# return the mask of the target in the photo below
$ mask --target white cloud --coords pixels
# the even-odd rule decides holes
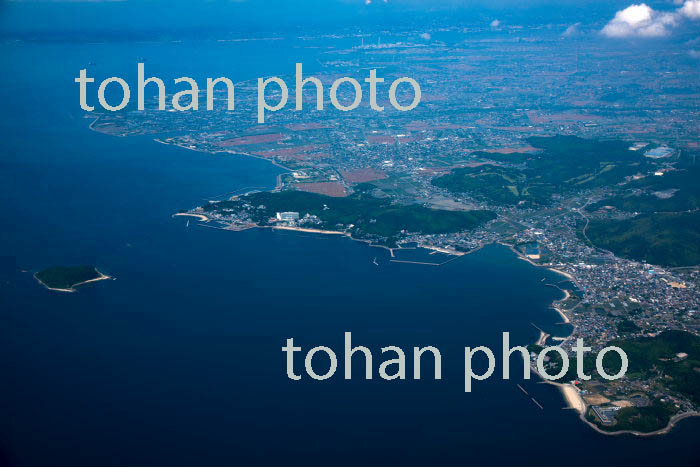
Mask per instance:
[[[501,23],[500,20],[496,19],[495,19],[490,23],[490,27],[494,28],[498,28],[499,27]]]
[[[602,30],[603,35],[614,38],[625,37],[660,37],[670,34],[670,30],[675,24],[676,20],[674,15],[669,13],[658,13],[646,4],[637,4],[630,6],[623,10],[617,12],[615,16]]]
[[[567,37],[572,37],[577,35],[581,32],[580,31],[581,22],[570,25],[562,34],[562,37],[569,38]]]
[[[686,0],[682,7],[679,10],[680,14],[690,19],[700,19],[700,0]]]
[[[700,51],[691,49],[688,53],[689,53],[690,57],[697,59],[700,59]]]
[[[430,33],[425,32],[421,34],[418,36],[422,39],[426,40],[430,40],[432,36],[431,35]]]
[[[684,19],[700,19],[700,0],[685,0],[680,8],[670,12],[657,11],[645,4],[635,4],[617,12],[614,18],[606,24],[601,33],[606,36],[612,38],[641,37],[661,37],[668,36],[677,25]]]

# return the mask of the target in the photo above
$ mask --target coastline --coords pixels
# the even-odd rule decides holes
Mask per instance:
[[[558,388],[567,405],[566,409],[572,409],[577,412],[581,421],[600,434],[611,436],[628,435],[643,437],[662,435],[670,433],[677,424],[683,419],[700,416],[700,412],[687,412],[674,415],[669,421],[665,427],[651,432],[642,432],[631,430],[607,431],[603,430],[598,426],[586,418],[586,414],[589,408],[589,404],[584,399],[576,386],[570,383],[561,383],[549,380],[542,377],[537,370],[536,366],[531,365],[532,371],[540,378],[542,383],[552,385]],[[549,336],[541,331],[540,337],[536,344],[541,345],[542,339]]]
[[[547,269],[549,269],[565,277],[569,280],[575,283],[576,280],[574,276],[569,273],[553,267],[547,267]]]
[[[239,226],[227,225],[219,221],[225,227],[217,227],[208,225],[204,226],[222,230],[237,231],[241,231],[258,228],[263,229],[290,231],[327,235],[342,236],[349,238],[351,240],[366,243],[369,247],[382,248],[388,250],[392,258],[395,256],[394,251],[403,249],[399,247],[394,248],[384,245],[374,243],[370,240],[353,237],[351,233],[343,231],[338,231],[300,227],[287,226],[265,225],[250,224]],[[213,220],[208,217],[197,213],[182,213],[174,214],[173,217],[180,215],[196,217],[205,222],[209,222]]]
[[[578,388],[572,384],[556,382],[544,379],[533,366],[534,373],[540,378],[541,382],[552,385],[558,388],[567,405],[566,409],[574,409],[579,415],[580,420],[600,434],[614,436],[628,434],[638,436],[651,436],[669,433],[679,421],[689,417],[700,416],[700,413],[691,412],[675,415],[664,428],[648,433],[644,433],[631,430],[623,430],[612,432],[601,430],[598,426],[586,419],[586,415],[589,406],[580,394]],[[395,249],[382,245],[372,244],[370,240],[356,239],[348,232],[298,227],[282,226],[264,226],[252,225],[246,228],[269,228],[273,230],[292,231],[328,235],[343,236],[355,241],[360,241],[374,247],[381,247],[390,251],[393,258]],[[511,245],[495,242],[494,244],[499,244],[507,247],[515,253],[517,257],[526,261],[535,267],[548,269],[565,277],[575,284],[575,278],[570,274],[555,268],[549,267],[532,262]],[[458,252],[443,248],[419,243],[418,247],[454,256],[456,259],[482,249],[486,244],[467,252]],[[561,316],[564,323],[569,324],[575,329],[575,325],[558,304],[568,299],[571,295],[567,290],[559,288],[565,295],[561,298],[553,301],[551,308]],[[540,330],[540,335],[535,344],[544,346],[550,335]],[[211,220],[205,216],[188,213],[192,216]],[[558,345],[566,341],[569,337],[562,339]],[[246,230],[244,229],[227,229],[231,230]]]
[[[520,259],[525,261],[536,267],[543,268],[550,270],[565,277],[567,279],[576,285],[576,278],[571,274],[567,272],[552,266],[547,266],[540,264],[536,263],[529,258],[521,252],[516,249],[513,245],[507,243],[501,242],[496,242],[499,244],[509,248],[517,255]]]
[[[586,415],[587,405],[585,401],[581,396],[578,390],[574,385],[567,383],[556,383],[552,382],[552,384],[556,385],[560,390],[568,406],[567,408],[573,409],[577,411],[582,417]]]
[[[507,247],[516,254],[519,259],[523,260],[536,267],[547,269],[563,276],[577,286],[576,278],[571,274],[556,268],[536,263],[519,251],[512,245],[501,242],[497,243]],[[565,296],[552,302],[551,308],[557,312],[561,317],[564,324],[572,324],[572,326],[575,330],[575,325],[573,325],[571,319],[558,304],[570,298],[571,295],[569,291],[561,288],[557,286],[557,287]],[[569,338],[567,337],[564,341],[565,341]]]
[[[472,250],[468,252],[462,252],[447,248],[434,246],[427,244],[418,244],[418,247],[424,249],[431,250],[437,253],[441,253],[450,255],[458,257],[464,256],[482,248]]]
[[[560,302],[565,300],[569,298],[570,294],[566,291],[565,290],[566,297],[563,299],[555,301],[552,307],[562,318],[564,324],[571,324],[571,320],[557,304],[557,302]]]
[[[685,412],[687,413],[678,414],[672,417],[664,428],[651,432],[646,433],[629,430],[623,430],[611,432],[602,430],[597,426],[586,419],[584,414],[580,415],[581,420],[593,428],[597,432],[601,434],[613,436],[626,435],[631,435],[641,437],[647,437],[667,434],[671,432],[673,429],[681,420],[693,417],[700,416],[700,412]]]
[[[184,149],[213,155],[219,153],[242,156],[262,160],[268,162],[277,167],[282,169],[287,172],[291,172],[294,171],[273,158],[268,158],[251,153],[226,151],[215,151],[188,146],[181,144],[169,142],[164,140],[157,136],[156,136],[151,139],[157,143],[165,145],[178,147]],[[118,137],[124,137],[125,135],[110,133],[95,128],[95,126],[101,119],[102,115],[94,115],[92,122],[88,125],[88,129],[97,133]],[[282,186],[282,173],[276,176],[276,184],[273,191],[279,191]]]
[[[533,372],[540,378],[543,383],[552,385],[558,388],[567,405],[566,409],[572,409],[578,412],[580,419],[601,433],[608,434],[584,418],[588,409],[588,405],[581,396],[578,390],[573,384],[567,383],[560,383],[543,378],[537,370],[536,366],[531,365]],[[534,262],[512,245],[501,242],[498,244],[508,247],[518,258],[527,262],[535,267],[547,269],[563,276],[576,285],[576,280],[571,274],[553,267],[548,267]],[[576,327],[558,304],[570,298],[570,291],[556,287],[564,293],[564,297],[553,301],[550,308],[557,312],[561,317],[564,323],[572,325],[572,335]],[[534,344],[544,346],[549,335],[540,330],[540,337]],[[560,345],[568,340],[570,336],[561,340]]]
[[[700,413],[686,413],[673,416],[665,428],[649,433],[644,433],[627,430],[612,432],[603,431],[584,417],[588,409],[588,405],[580,395],[576,387],[568,383],[564,384],[546,380],[534,368],[534,371],[543,382],[558,387],[568,407],[577,411],[580,419],[601,434],[610,435],[630,434],[638,436],[651,436],[670,432],[678,421],[694,416],[700,416]],[[394,250],[402,248],[392,248],[382,245],[374,244],[369,240],[355,238],[348,232],[297,227],[279,226],[267,226],[251,225],[240,228],[223,228],[227,230],[246,230],[250,228],[269,228],[273,230],[293,231],[329,235],[344,236],[352,240],[364,242],[373,247],[380,247],[389,250],[392,257],[394,257]],[[489,244],[499,244],[507,247],[516,254],[517,258],[526,261],[535,267],[548,269],[562,276],[577,286],[576,278],[572,274],[557,268],[536,263],[516,249],[513,245],[502,242],[494,242]],[[573,328],[570,336],[562,339],[558,345],[567,341],[573,333],[576,327],[558,304],[570,298],[570,294],[567,290],[556,287],[563,292],[564,296],[552,302],[551,308],[559,314],[565,324],[571,324]],[[419,243],[418,247],[450,255],[457,257],[467,255],[480,250],[488,244],[483,244],[469,252],[463,252]],[[292,171],[275,160],[243,152],[232,153],[225,151],[220,151],[225,153],[245,156],[266,161],[288,172]],[[192,148],[154,138],[155,142],[211,154],[215,152]],[[212,220],[205,215],[190,212],[177,214],[173,216],[188,216],[195,217],[204,222],[208,222]],[[543,345],[550,336],[541,330],[536,344]],[[281,174],[276,177],[275,192],[281,188]],[[99,120],[99,116],[90,126],[91,130],[96,131],[92,125]],[[76,290],[65,290],[71,292]]]
[[[186,149],[214,155],[218,153],[223,154],[243,156],[261,160],[271,163],[271,164],[288,172],[292,172],[293,170],[285,166],[275,159],[261,156],[254,154],[241,151],[229,151],[225,150],[219,151],[214,151],[186,146],[182,144],[168,142],[156,137],[152,139],[156,142],[166,145],[174,146]],[[275,190],[279,190],[282,186],[281,177],[282,173],[276,177],[276,185]],[[94,131],[98,132],[100,131],[90,128]]]
[[[188,212],[184,212],[186,213],[179,213],[173,214],[172,218],[173,217],[185,216],[188,217],[194,217],[203,222],[208,222],[211,220],[208,216],[201,214],[194,213]]]
[[[629,435],[644,437],[668,434],[681,420],[692,417],[700,416],[700,412],[687,412],[675,415],[671,418],[665,427],[648,433],[631,430],[607,431],[600,429],[596,424],[589,421],[586,417],[589,405],[580,394],[579,390],[573,384],[567,383],[560,383],[548,380],[542,377],[533,365],[533,370],[544,383],[556,386],[560,391],[567,404],[567,409],[573,409],[578,412],[580,420],[600,434],[612,436]],[[536,267],[548,269],[565,277],[575,285],[577,285],[575,277],[569,273],[556,268],[535,263],[511,245],[500,242],[498,243],[511,249],[518,257]],[[558,313],[566,324],[571,324],[574,331],[576,327],[558,304],[570,298],[570,294],[567,290],[556,287],[564,293],[564,297],[553,302],[551,308]],[[538,346],[546,335],[542,330],[540,336],[536,343]],[[569,337],[562,339],[558,346],[567,341]]]
[[[115,280],[115,278],[111,276],[104,274],[95,267],[95,271],[100,275],[96,278],[70,285],[72,286],[66,289],[62,288],[53,288],[49,286],[42,281],[38,278],[36,273],[33,275],[34,279],[47,289],[51,291],[61,292],[66,293],[72,293],[77,292],[76,288],[87,284],[101,281],[106,280]]]
[[[285,226],[268,226],[274,230],[282,230],[295,231],[309,233],[316,233],[330,235],[339,235],[346,236],[352,238],[351,234],[345,232],[308,228],[297,227]],[[358,240],[357,238],[353,240]]]
[[[632,430],[606,431],[601,429],[595,424],[586,419],[585,414],[589,406],[584,402],[585,406],[584,412],[580,412],[579,418],[597,432],[604,435],[614,436],[627,435],[631,435],[639,437],[648,437],[662,435],[670,433],[677,424],[682,420],[693,417],[700,416],[700,412],[688,412],[677,414],[670,418],[670,419],[666,426],[658,430],[650,432],[640,432]]]
[[[392,248],[384,245],[372,243],[372,240],[361,239],[353,237],[351,233],[342,231],[337,231],[309,228],[285,226],[265,226],[253,225],[248,228],[269,228],[272,230],[278,230],[293,231],[305,233],[313,233],[327,235],[343,236],[351,240],[366,243],[369,247],[383,248],[389,251],[392,258],[395,257],[394,250],[399,250],[402,248]]]

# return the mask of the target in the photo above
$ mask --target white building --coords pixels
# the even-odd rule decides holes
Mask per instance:
[[[299,220],[299,213],[297,212],[276,212],[276,217],[278,221],[289,222],[293,222]]]

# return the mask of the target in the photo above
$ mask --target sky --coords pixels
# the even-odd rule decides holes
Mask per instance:
[[[618,9],[612,5],[624,6],[624,2],[613,1],[551,0],[473,0],[469,1],[443,0],[374,0],[367,5],[365,0],[208,0],[81,0],[5,0],[0,7],[0,29],[5,30],[85,30],[97,28],[106,29],[187,28],[208,27],[219,28],[243,26],[273,29],[296,24],[310,26],[355,23],[381,23],[385,21],[407,21],[419,14],[438,15],[447,12],[461,14],[466,22],[497,14],[515,20],[530,21],[540,16],[558,17],[576,16],[578,22],[589,13],[590,8],[612,14]],[[555,4],[558,12],[551,11]]]
[[[481,24],[513,25],[518,24],[568,24],[603,28],[617,17],[617,21],[608,29],[609,37],[637,37],[636,30],[645,28],[644,36],[666,36],[690,22],[695,9],[688,9],[688,16],[677,12],[683,8],[682,0],[660,0],[645,2],[644,7],[623,13],[631,6],[641,3],[628,0],[0,0],[0,34],[69,32],[89,34],[97,33],[159,30],[180,31],[224,30],[246,32],[276,32],[289,30],[324,29],[355,27],[384,26],[388,29],[413,24],[439,24],[443,17],[466,25]],[[700,0],[684,0],[698,3],[700,17]]]

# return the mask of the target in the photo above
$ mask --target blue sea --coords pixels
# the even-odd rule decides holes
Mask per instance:
[[[499,348],[502,331],[509,331],[514,345],[535,342],[540,328],[557,333],[567,332],[550,306],[562,294],[547,284],[563,278],[518,259],[508,248],[493,246],[438,267],[390,262],[388,251],[344,238],[262,230],[231,232],[204,227],[171,214],[250,186],[273,186],[280,169],[264,161],[238,156],[210,155],[160,144],[145,136],[120,138],[92,132],[78,105],[77,85],[72,81],[80,69],[94,61],[99,75],[135,73],[135,64],[144,56],[154,75],[228,75],[238,80],[287,71],[300,57],[313,63],[313,52],[285,42],[216,43],[196,42],[11,42],[0,45],[0,139],[0,465],[19,467],[350,465],[599,465],[699,465],[699,419],[683,420],[670,435],[649,438],[604,436],[587,427],[565,404],[556,387],[523,379],[517,370],[508,382],[498,376],[474,384],[473,393],[463,393],[463,346]],[[306,350],[320,344],[341,351],[344,331],[352,331],[355,345],[368,345],[375,353],[375,375],[382,346],[437,346],[443,353],[443,379],[390,381],[361,379],[362,362],[357,359],[355,378],[347,382],[340,371],[328,381],[288,380],[281,348],[290,336]],[[45,266],[91,264],[117,280],[95,283],[72,294],[50,293],[31,277]],[[518,383],[542,405],[541,409],[517,387]],[[409,258],[435,258],[416,250]]]

